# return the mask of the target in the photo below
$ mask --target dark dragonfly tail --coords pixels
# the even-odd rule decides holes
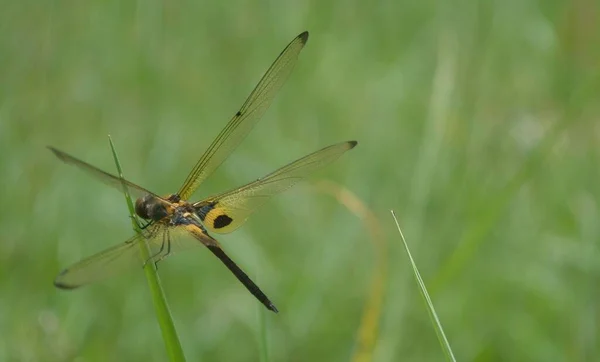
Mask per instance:
[[[223,263],[252,294],[268,309],[278,314],[278,310],[275,306],[269,299],[260,289],[234,261],[230,259],[224,251],[217,245],[206,245],[209,250],[223,262]]]

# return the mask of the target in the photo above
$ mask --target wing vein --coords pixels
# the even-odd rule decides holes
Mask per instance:
[[[308,37],[308,33],[304,32],[289,43],[270,67],[238,111],[211,144],[194,167],[177,193],[183,200],[187,200],[207,177],[222,164],[225,159],[233,152],[260,119],[269,107],[276,94],[283,85],[291,72]]]

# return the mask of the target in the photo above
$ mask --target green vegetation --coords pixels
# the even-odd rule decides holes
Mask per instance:
[[[58,161],[44,146],[52,145],[112,173],[116,169],[106,136],[112,134],[126,178],[162,195],[175,191],[205,149],[238,108],[280,50],[303,29],[312,33],[295,70],[264,118],[228,161],[200,188],[194,199],[246,183],[306,154],[339,141],[358,139],[359,145],[309,181],[332,180],[351,191],[376,216],[387,246],[386,278],[376,279],[379,261],[369,228],[345,205],[315,187],[299,186],[276,198],[234,233],[215,237],[281,310],[257,316],[257,302],[215,257],[200,247],[162,261],[158,271],[187,361],[352,361],[361,334],[361,323],[375,280],[385,280],[373,356],[374,361],[441,361],[445,358],[389,211],[394,208],[457,361],[598,361],[600,226],[600,7],[595,1],[413,2],[163,2],[109,2],[2,2],[0,14],[0,284],[0,361],[164,361],[168,359],[143,269],[71,292],[56,289],[51,283],[61,268],[132,236],[130,218],[119,192]]]
[[[154,305],[158,323],[160,327],[168,356],[170,361],[176,362],[185,361],[184,355],[168,305],[157,271],[157,266],[155,262],[148,262],[151,258],[150,248],[147,242],[139,243],[140,253],[144,262],[143,267],[152,296],[152,300]],[[119,176],[133,229],[139,235],[143,235],[143,228],[135,213],[133,201],[129,193],[126,183],[124,183],[124,177],[121,165],[111,137],[109,136],[110,147],[112,152],[117,170],[117,176]],[[141,240],[146,241],[152,238],[145,238]]]

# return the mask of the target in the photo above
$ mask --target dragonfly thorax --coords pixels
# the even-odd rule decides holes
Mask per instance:
[[[168,212],[165,204],[160,200],[152,195],[149,194],[137,199],[135,205],[135,211],[137,215],[144,219],[158,221],[168,216]]]

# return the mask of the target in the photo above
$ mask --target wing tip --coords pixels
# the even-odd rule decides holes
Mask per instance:
[[[309,32],[307,31],[305,31],[303,32],[297,36],[302,42],[304,44],[306,44],[308,40],[309,36]]]
[[[47,145],[46,147],[59,159],[64,161],[65,159],[64,153],[61,151],[57,149],[52,146]]]
[[[58,280],[55,280],[54,283],[53,283],[56,288],[63,290],[72,290],[77,288],[80,286],[75,286],[67,284],[64,283]]]
[[[59,151],[55,148],[53,146],[47,145],[46,148],[48,149],[56,155],[59,156],[57,155],[61,152]]]
[[[357,147],[358,141],[354,140],[351,141],[348,141],[349,147],[349,149],[351,149],[355,147],[356,145]]]
[[[61,277],[65,275],[68,271],[68,269],[63,269],[58,275],[55,279],[53,283],[55,287],[60,289],[67,290],[71,290],[75,289],[79,287],[78,285],[71,285],[61,280],[62,279]]]
[[[58,281],[54,281],[54,286],[59,289],[64,290],[73,290],[77,288],[79,287],[77,286],[73,286],[65,284],[62,283]]]

